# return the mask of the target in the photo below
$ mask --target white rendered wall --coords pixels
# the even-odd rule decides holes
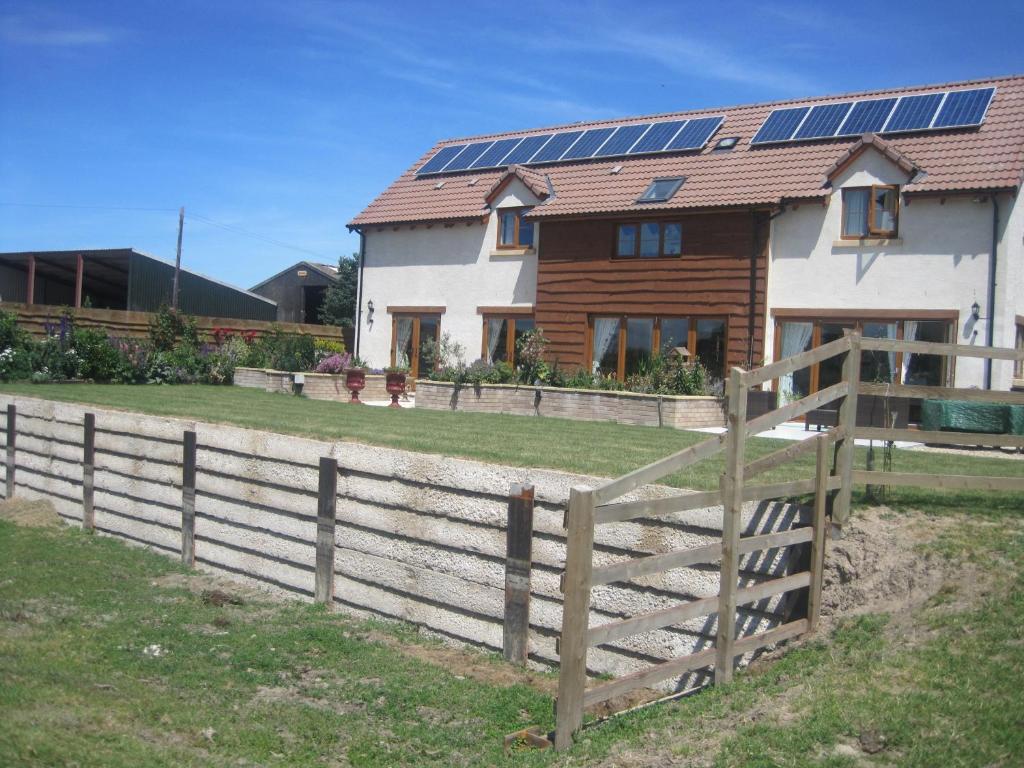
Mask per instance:
[[[532,306],[536,295],[537,256],[533,254],[519,255],[495,254],[497,238],[497,214],[492,212],[485,222],[457,222],[450,228],[438,222],[431,227],[368,227],[365,233],[365,265],[363,275],[363,309],[359,353],[373,368],[390,365],[392,329],[392,318],[387,311],[387,306],[443,306],[446,310],[441,319],[441,331],[465,347],[467,362],[480,358],[482,343],[482,318],[477,309],[481,306]],[[514,179],[494,203],[494,209],[535,205],[539,202],[519,179]],[[372,322],[368,322],[366,303],[373,300],[375,309]],[[535,223],[535,248],[539,247],[540,227]],[[461,178],[448,183],[466,183]]]
[[[779,308],[817,310],[835,309],[870,310],[953,310],[958,312],[956,343],[985,345],[986,335],[989,256],[992,238],[992,201],[987,197],[976,203],[971,196],[950,196],[943,202],[936,198],[914,199],[901,205],[898,241],[886,246],[834,244],[841,239],[842,188],[881,184],[906,184],[907,174],[876,151],[869,150],[834,181],[834,192],[827,206],[808,203],[789,209],[772,221],[771,258],[767,290],[768,304],[766,358],[773,358],[775,324],[770,311]],[[997,282],[1006,289],[997,299],[995,346],[1011,346],[1012,304],[1021,291],[1021,238],[1024,231],[1024,215],[1017,204],[1008,227],[1013,197],[999,195],[1001,235]],[[978,359],[960,358],[956,367],[956,386],[969,387],[983,385],[983,362]],[[1002,390],[1010,387],[1010,366],[993,366],[993,386]],[[973,321],[970,307],[976,301],[982,308],[982,320]]]

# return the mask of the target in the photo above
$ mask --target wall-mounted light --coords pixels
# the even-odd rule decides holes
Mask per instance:
[[[367,323],[372,325],[373,321],[374,307],[374,303],[371,299],[367,304]]]
[[[971,314],[972,318],[976,321],[980,319],[980,313],[981,307],[976,301],[971,304]]]

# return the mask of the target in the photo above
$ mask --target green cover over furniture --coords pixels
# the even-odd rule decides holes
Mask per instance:
[[[928,431],[952,431],[993,434],[1011,434],[1024,435],[1024,406],[1005,404],[933,399],[924,399],[921,404],[921,428]]]

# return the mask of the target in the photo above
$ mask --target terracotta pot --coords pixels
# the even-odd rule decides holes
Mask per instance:
[[[365,388],[365,369],[357,368],[353,368],[345,370],[345,384],[346,388],[351,394],[350,403],[363,404],[359,397],[359,392]]]
[[[390,393],[392,400],[389,407],[397,408],[401,407],[398,401],[400,395],[405,394],[406,384],[406,374],[401,372],[386,373],[386,390]]]

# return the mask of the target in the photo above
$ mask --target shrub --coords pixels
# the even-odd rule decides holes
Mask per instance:
[[[316,373],[338,374],[342,373],[351,366],[351,356],[346,353],[340,354],[336,353],[325,358],[318,363],[315,369]]]
[[[17,325],[17,316],[12,313],[0,310],[0,380],[6,381],[30,378],[32,371],[31,348],[33,344],[30,335]]]
[[[90,379],[97,382],[109,382],[117,377],[120,361],[120,355],[104,330],[80,328],[73,331],[73,346],[78,359],[78,365],[77,376],[84,379]]]
[[[334,340],[317,338],[314,342],[315,358],[315,362],[318,366],[323,360],[336,355],[340,356],[346,354],[346,349],[343,342]]]
[[[195,320],[189,316],[174,310],[162,304],[151,320],[149,331],[150,340],[154,350],[158,352],[168,352],[174,349],[179,342],[183,345],[199,348],[199,336]]]
[[[136,339],[130,338],[112,338],[111,343],[117,354],[118,362],[113,380],[120,383],[133,384],[145,383],[148,379],[150,351],[149,345]]]
[[[313,337],[305,334],[289,334],[279,333],[270,352],[270,367],[274,369],[291,372],[312,370],[315,364],[315,346]]]
[[[546,381],[550,372],[543,358],[550,342],[543,334],[543,329],[535,328],[523,334],[516,342],[516,359],[519,365],[521,381],[528,384]]]
[[[461,383],[465,380],[466,366],[464,359],[464,347],[451,339],[450,334],[444,333],[439,341],[429,340],[421,345],[420,360],[420,375],[433,380]]]

